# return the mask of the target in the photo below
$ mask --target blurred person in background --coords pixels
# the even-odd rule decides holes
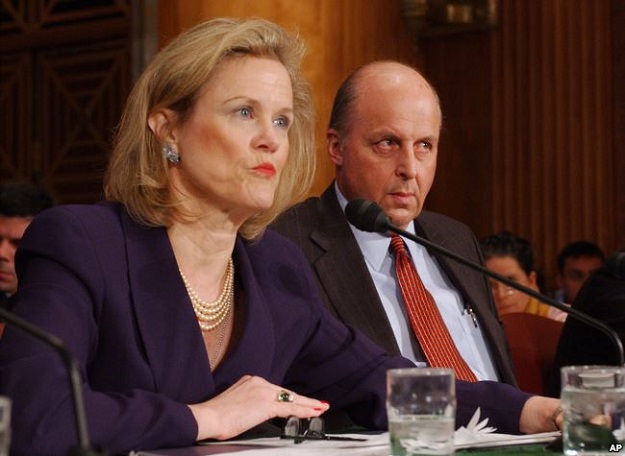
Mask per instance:
[[[604,323],[616,332],[625,346],[625,249],[611,256],[603,265],[594,270],[584,282],[570,306]],[[603,332],[575,318],[569,318],[564,324],[556,352],[553,372],[551,378],[551,385],[548,392],[550,396],[559,397],[560,393],[560,368],[564,366],[577,365],[616,365],[618,359],[617,352],[614,342]]]
[[[53,199],[47,191],[34,184],[22,182],[7,184],[0,186],[0,306],[7,307],[10,296],[17,290],[18,284],[15,268],[15,256],[16,250],[26,229],[36,215],[53,206]]]
[[[571,243],[565,246],[558,255],[557,260],[557,275],[556,277],[558,289],[555,293],[555,298],[561,302],[568,304],[572,303],[583,285],[593,272],[602,266],[605,261],[605,255],[598,245],[590,241],[580,240]]]
[[[532,246],[528,240],[515,235],[508,230],[482,238],[480,244],[486,267],[490,270],[535,291],[540,292],[537,279],[538,275],[534,268],[534,258]],[[517,312],[524,312],[562,321],[566,318],[566,313],[540,302],[536,299],[489,277],[489,280],[499,315]]]

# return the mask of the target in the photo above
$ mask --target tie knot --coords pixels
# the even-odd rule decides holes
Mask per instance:
[[[404,242],[402,238],[398,235],[393,235],[391,239],[391,241],[390,245],[391,249],[395,254],[406,253],[406,247]]]

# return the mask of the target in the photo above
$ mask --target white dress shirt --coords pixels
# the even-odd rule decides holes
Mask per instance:
[[[469,314],[461,296],[438,264],[437,260],[428,253],[425,247],[408,240],[406,244],[414,263],[425,286],[433,297],[445,323],[461,355],[479,380],[499,380],[489,351],[477,321]],[[401,292],[395,279],[393,254],[389,251],[390,237],[376,233],[370,233],[359,230],[350,224],[351,229],[362,252],[366,263],[386,313],[402,355],[416,363],[420,367],[427,365],[417,359],[411,343],[412,330],[405,309]],[[344,212],[347,201],[335,184],[338,200]],[[414,224],[410,224],[406,230],[414,234]]]

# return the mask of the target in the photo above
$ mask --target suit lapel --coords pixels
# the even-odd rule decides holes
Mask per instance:
[[[123,212],[122,222],[126,237],[130,288],[139,331],[145,348],[145,353],[154,376],[156,390],[186,401],[201,399],[214,389],[207,356],[200,330],[178,270],[177,264],[165,229],[143,227],[134,222]]]
[[[339,318],[349,325],[359,328],[392,354],[400,354],[391,328],[359,247],[350,229],[347,221],[339,204],[332,184],[321,197],[320,220],[318,226],[311,234],[311,240],[318,245],[322,253],[312,265]]]
[[[482,276],[455,261],[435,252],[431,252],[443,269],[453,284],[465,301],[475,310],[479,312],[483,307],[481,302],[484,298],[481,287]],[[419,235],[444,248],[466,258],[471,259],[469,255],[463,237],[462,242],[455,242],[459,238],[448,230],[444,230],[434,224],[428,223],[424,217],[418,217],[415,221],[415,232]],[[472,276],[472,279],[467,280],[467,275]]]

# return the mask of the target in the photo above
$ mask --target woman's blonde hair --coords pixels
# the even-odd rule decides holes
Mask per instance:
[[[289,156],[278,185],[272,206],[246,221],[238,232],[247,239],[256,238],[279,213],[304,197],[310,188],[314,176],[315,162],[314,137],[314,114],[309,87],[301,73],[300,64],[305,48],[300,39],[287,33],[278,25],[262,19],[246,19],[219,18],[201,23],[178,36],[159,53],[137,81],[127,101],[115,138],[113,151],[105,178],[104,188],[106,199],[122,203],[135,221],[152,226],[170,226],[179,204],[170,193],[168,163],[162,152],[162,146],[148,126],[148,116],[157,109],[167,108],[175,112],[179,122],[185,123],[203,87],[225,59],[243,55],[274,58],[283,64],[290,77],[293,91],[294,119],[289,131]]]

